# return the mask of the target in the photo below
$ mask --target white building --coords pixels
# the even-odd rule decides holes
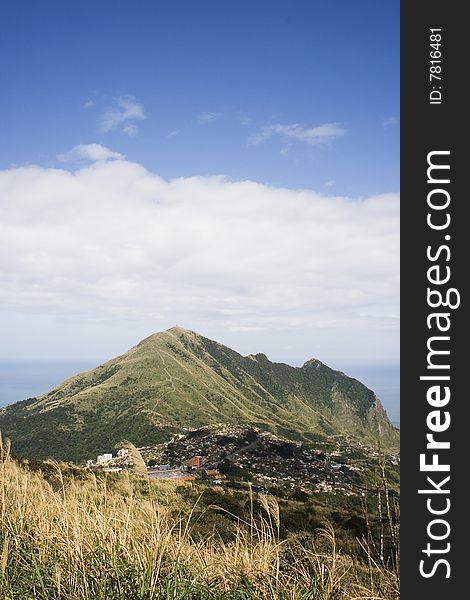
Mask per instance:
[[[96,462],[99,466],[100,465],[106,464],[112,460],[112,458],[113,458],[111,453],[104,453],[106,454],[99,455]]]

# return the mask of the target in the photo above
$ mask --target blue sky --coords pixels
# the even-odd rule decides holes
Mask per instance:
[[[57,165],[56,156],[79,144],[98,143],[122,154],[164,177],[223,174],[234,179],[249,179],[271,185],[304,188],[356,197],[398,191],[399,141],[399,1],[272,2],[175,1],[169,2],[108,0],[71,2],[45,0],[41,2],[20,0],[2,4],[1,68],[1,129],[0,168],[26,164]],[[119,126],[103,132],[102,116],[124,98],[141,108],[143,118],[127,120],[127,134]],[[332,123],[338,133],[317,141],[302,139],[302,133]]]
[[[10,0],[1,6],[0,71],[0,327],[3,333],[0,360],[104,360],[125,351],[147,335],[179,324],[229,345],[243,353],[264,352],[272,359],[299,365],[313,356],[336,368],[393,367],[399,362],[399,1],[250,1]]]

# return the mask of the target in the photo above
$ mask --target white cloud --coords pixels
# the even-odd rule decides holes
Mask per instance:
[[[88,109],[94,107],[96,104],[96,102],[92,100],[88,100],[90,101],[85,102],[83,106],[83,108]]]
[[[76,162],[89,161],[93,162],[110,160],[115,159],[125,159],[124,155],[109,149],[99,144],[92,143],[94,144],[81,144],[76,146],[69,151],[68,152],[57,155],[57,159],[61,162],[67,163],[68,162]]]
[[[128,124],[120,130],[120,132],[130,137],[134,137],[138,133],[138,129],[136,125],[134,124]]]
[[[166,137],[169,139],[174,137],[178,135],[179,132],[177,130],[173,130],[169,132]]]
[[[240,111],[238,111],[236,117],[238,121],[241,125],[248,125],[252,123],[253,121],[254,120],[250,117],[249,117],[242,112]]]
[[[386,129],[392,126],[395,126],[399,124],[399,120],[395,117],[393,116],[389,116],[391,117],[386,118],[381,121],[381,124],[384,129]]]
[[[36,321],[47,318],[73,319],[75,323],[93,320],[97,345],[103,342],[99,323],[111,319],[117,328],[129,323],[146,323],[149,332],[177,324],[188,326],[229,343],[229,331],[246,336],[255,330],[247,351],[263,350],[262,339],[289,340],[290,346],[305,347],[305,357],[315,355],[324,360],[334,354],[376,358],[396,354],[398,335],[398,260],[399,204],[397,195],[381,195],[360,200],[265,186],[251,181],[229,181],[221,177],[195,177],[166,180],[127,160],[107,161],[120,155],[98,145],[77,146],[72,153],[98,162],[75,172],[38,167],[22,167],[0,171],[0,238],[3,244],[0,259],[0,326],[15,322],[11,314],[36,315]],[[143,328],[132,324],[132,336]]]
[[[113,105],[109,107],[100,115],[99,122],[100,131],[106,133],[113,130],[117,130],[127,135],[134,135],[139,131],[135,122],[146,119],[146,115],[142,105],[138,103],[135,97],[130,95],[119,96],[114,99]]]
[[[202,124],[207,124],[212,123],[218,120],[222,114],[220,113],[209,112],[205,112],[198,115],[197,116],[197,120]]]
[[[279,136],[285,139],[292,140],[305,143],[309,145],[319,145],[329,143],[333,141],[337,138],[346,134],[346,130],[341,127],[336,123],[328,123],[313,127],[308,127],[298,124],[273,124],[265,127],[250,136],[248,141],[249,145],[257,145],[274,136]]]

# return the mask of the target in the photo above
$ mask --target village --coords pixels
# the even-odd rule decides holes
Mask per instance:
[[[353,495],[363,494],[365,489],[361,476],[361,460],[347,460],[348,451],[314,449],[299,442],[288,441],[255,427],[219,424],[186,431],[168,442],[154,446],[141,447],[137,449],[145,464],[146,472],[149,479],[204,482],[219,486],[251,485],[255,492],[276,494],[287,490],[313,493],[326,492]],[[120,448],[115,456],[109,453],[98,456],[96,462],[89,460],[86,467],[111,472],[133,470],[132,454],[128,448]],[[391,464],[397,464],[397,457],[390,457]]]

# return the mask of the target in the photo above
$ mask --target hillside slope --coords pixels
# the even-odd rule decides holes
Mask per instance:
[[[312,359],[299,368],[269,361],[264,354],[243,356],[227,347],[188,330],[176,327],[150,336],[124,354],[94,369],[70,378],[41,397],[24,400],[0,410],[0,431],[11,438],[13,452],[19,456],[54,457],[59,459],[80,461],[112,448],[125,438],[139,446],[164,441],[184,427],[192,428],[214,423],[246,423],[264,428],[290,439],[314,440],[319,438],[346,435],[355,437],[370,445],[376,445],[379,438],[383,447],[398,447],[398,431],[392,427],[380,402],[372,391],[359,382]]]

